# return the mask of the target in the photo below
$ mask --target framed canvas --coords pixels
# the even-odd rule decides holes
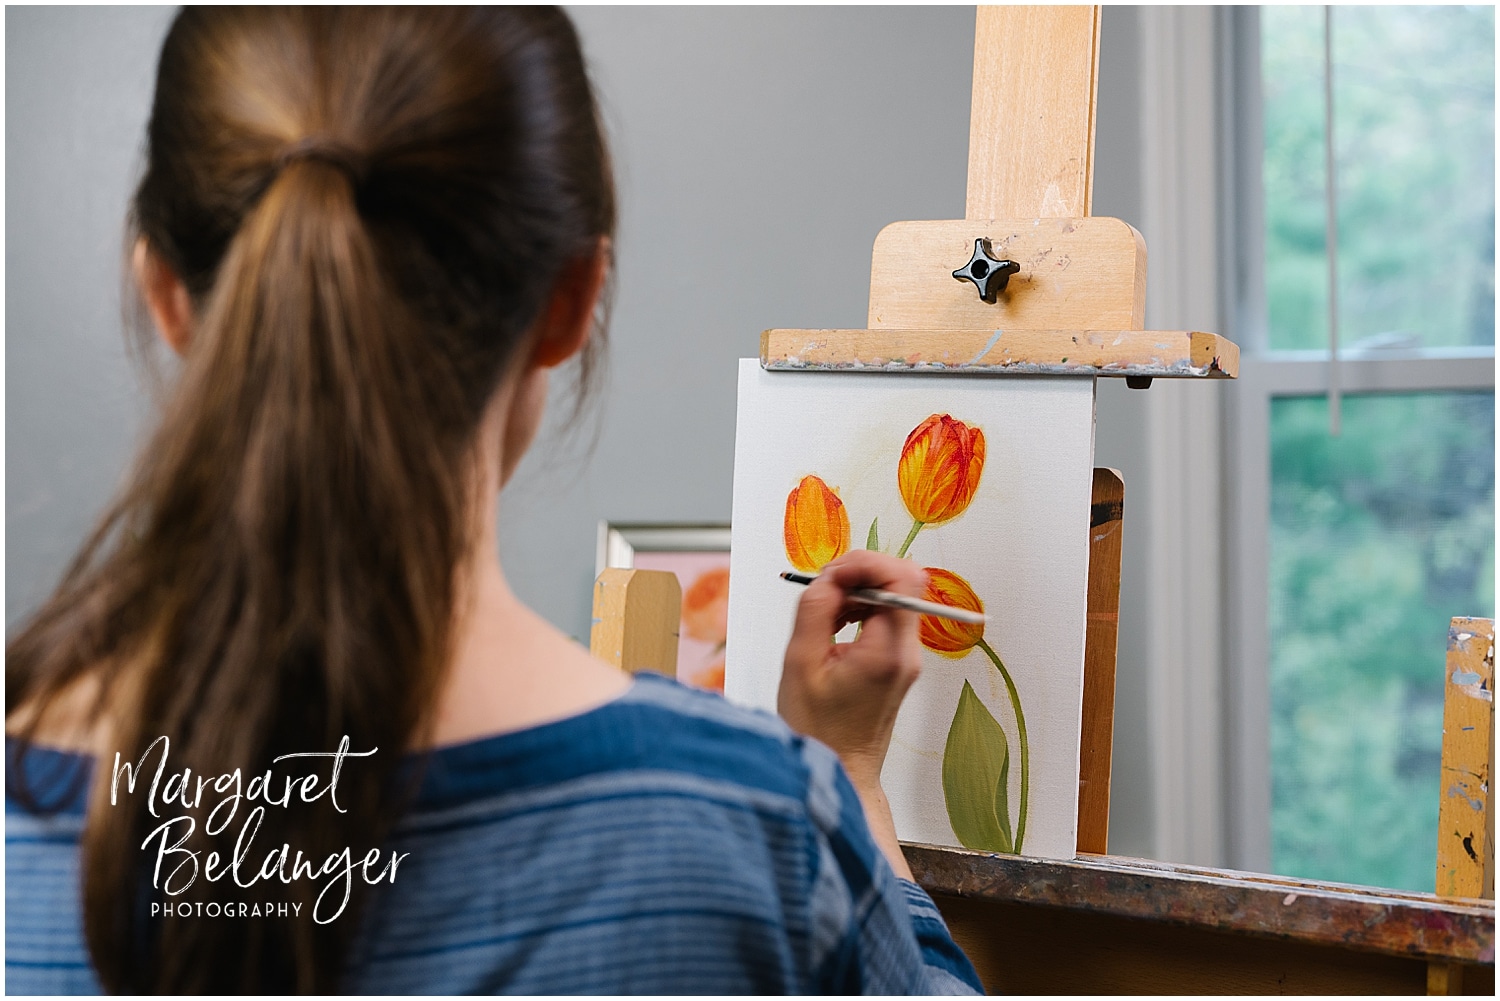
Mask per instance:
[[[730,526],[726,524],[661,524],[600,522],[595,574],[608,567],[664,570],[676,573],[683,593],[676,676],[683,683],[722,694],[724,685],[724,662],[727,633],[729,573]]]

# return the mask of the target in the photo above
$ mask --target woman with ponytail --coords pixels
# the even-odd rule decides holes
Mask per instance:
[[[650,676],[632,679],[599,662],[515,600],[496,555],[496,498],[537,431],[551,369],[579,353],[591,371],[616,215],[608,155],[574,29],[556,9],[187,8],[174,20],[160,57],[144,173],[132,205],[134,275],[156,332],[182,359],[159,424],[113,503],[52,596],[7,642],[7,991],[12,993],[547,992],[969,992],[979,983],[903,862],[878,779],[896,710],[917,672],[916,622],[909,613],[852,604],[847,592],[868,585],[921,594],[921,571],[875,554],[850,554],[807,590],[785,661],[781,721]],[[834,631],[867,615],[859,641],[833,647]]]

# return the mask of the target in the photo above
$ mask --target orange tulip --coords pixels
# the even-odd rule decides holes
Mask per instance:
[[[960,516],[972,501],[981,477],[985,455],[985,440],[982,430],[944,414],[934,414],[917,426],[905,440],[898,467],[898,487],[908,511],[918,523],[935,525]]]
[[[790,492],[787,499],[784,524],[784,538],[788,559],[795,568],[810,573],[818,572],[825,565],[848,551],[850,544],[850,524],[845,505],[834,490],[816,475],[808,475]]]
[[[919,618],[919,637],[922,644],[935,652],[954,658],[962,657],[983,640],[984,625],[959,622],[955,620],[922,614]],[[928,567],[924,568],[929,578],[924,596],[927,601],[983,613],[982,601],[962,577],[945,569]]]
[[[723,645],[727,636],[727,602],[729,583],[728,567],[717,567],[702,573],[682,595],[681,631],[690,638],[702,642]]]

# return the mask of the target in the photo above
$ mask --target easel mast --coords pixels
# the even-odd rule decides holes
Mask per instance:
[[[980,6],[977,11],[965,219],[978,219],[1091,216],[1101,14],[1100,7]],[[1088,606],[1079,779],[1078,851],[1101,854],[1107,851],[1123,517],[1124,484],[1118,470],[1095,469],[1090,524]],[[1131,327],[1143,326],[1144,280],[1130,288]],[[1138,270],[1144,278],[1144,247]]]
[[[975,220],[1039,217],[1078,217],[1091,215],[1096,99],[1101,13],[1097,6],[980,6],[977,12],[965,218]]]
[[[965,219],[1091,216],[1092,207],[1101,7],[980,6],[977,10]],[[1095,468],[1091,502],[1088,593],[1079,782],[1078,852],[1107,854],[1123,520],[1124,482],[1118,470]],[[1133,281],[1129,296],[1132,327],[1144,325],[1144,247],[1140,247],[1140,282]]]

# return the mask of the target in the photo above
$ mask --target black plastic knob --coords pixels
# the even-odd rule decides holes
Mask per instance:
[[[951,273],[956,280],[974,282],[982,301],[996,304],[1000,292],[1005,289],[1010,276],[1020,271],[1020,265],[1015,261],[994,258],[988,238],[976,238],[972,258],[961,268]]]

